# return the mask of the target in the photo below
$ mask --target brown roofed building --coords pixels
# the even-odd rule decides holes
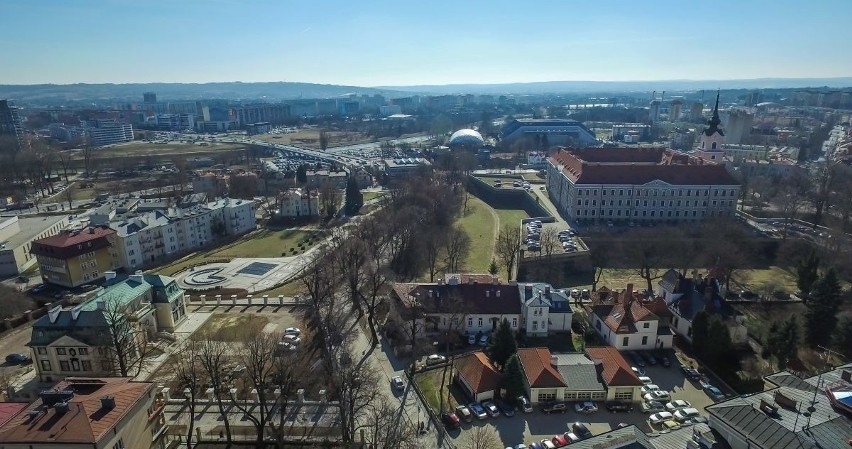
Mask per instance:
[[[561,149],[548,159],[547,186],[551,199],[570,220],[627,222],[636,221],[671,221],[694,220],[732,215],[735,209],[740,187],[724,166],[669,149],[659,148],[586,148],[582,149]]]
[[[586,348],[585,353],[594,363],[600,379],[607,388],[607,401],[615,400],[637,402],[641,401],[641,388],[643,384],[619,351],[609,345],[605,347],[592,347]]]
[[[118,448],[160,448],[165,446],[163,439],[166,429],[163,413],[163,403],[156,398],[153,384],[148,382],[135,382],[128,378],[68,378],[51,390],[43,391],[38,399],[20,411],[0,427],[0,446],[7,449],[29,449],[33,447],[81,448],[113,449]]]
[[[563,400],[566,384],[557,368],[557,363],[555,359],[547,348],[523,348],[518,350],[518,355],[525,377],[526,388],[531,402],[536,403],[552,400]]]
[[[119,265],[118,256],[114,249],[116,235],[116,231],[102,226],[94,226],[83,230],[67,231],[45,238],[33,241],[30,253],[36,257],[44,282],[71,288],[99,280],[104,277],[104,273],[116,269]]]
[[[667,348],[671,348],[673,344],[673,335],[667,320],[662,320],[651,311],[649,307],[659,307],[654,300],[646,300],[643,295],[633,290],[633,284],[628,284],[626,289],[620,292],[614,292],[604,287],[594,296],[594,300],[586,305],[590,324],[605,342],[618,350],[645,350]]]
[[[453,361],[456,372],[456,380],[470,397],[473,397],[475,401],[481,401],[494,398],[495,391],[499,388],[502,377],[500,373],[482,351],[477,351],[457,358]]]

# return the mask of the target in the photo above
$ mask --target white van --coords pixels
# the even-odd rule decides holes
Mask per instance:
[[[679,422],[683,422],[689,419],[698,417],[700,415],[698,410],[694,408],[687,408],[676,411],[674,414],[674,418]]]
[[[650,377],[644,376],[639,376],[639,380],[645,385],[649,385],[652,384],[652,380]]]

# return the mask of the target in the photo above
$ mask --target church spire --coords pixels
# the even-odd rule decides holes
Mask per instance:
[[[703,131],[706,136],[711,136],[717,132],[721,135],[724,135],[719,127],[721,121],[718,114],[719,98],[720,91],[717,90],[716,100],[712,116],[708,123],[709,126]]]

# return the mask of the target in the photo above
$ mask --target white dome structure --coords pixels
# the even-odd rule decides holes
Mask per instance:
[[[485,143],[483,138],[480,133],[472,129],[462,129],[453,133],[450,138],[448,144],[450,146],[475,146],[479,147],[484,146]]]

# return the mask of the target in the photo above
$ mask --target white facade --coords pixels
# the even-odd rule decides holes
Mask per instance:
[[[319,197],[316,192],[306,191],[302,191],[302,189],[290,189],[280,195],[278,202],[278,215],[284,217],[310,217],[319,215]]]
[[[591,313],[592,326],[595,330],[607,344],[621,351],[636,350],[648,350],[672,347],[673,340],[671,334],[660,336],[657,335],[659,322],[655,319],[653,320],[637,321],[635,324],[636,332],[624,333],[613,332],[597,315]]]

